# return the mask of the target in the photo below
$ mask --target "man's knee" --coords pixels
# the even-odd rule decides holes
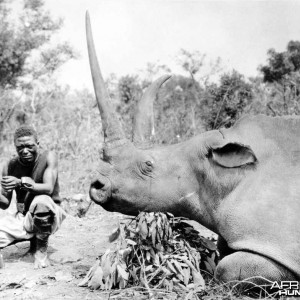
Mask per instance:
[[[35,196],[30,206],[29,210],[31,214],[42,213],[47,213],[52,210],[53,203],[54,203],[51,197],[47,195],[37,195],[39,196]]]
[[[31,213],[33,221],[33,226],[34,232],[35,232],[40,235],[48,235],[52,233],[52,226],[54,222],[54,213],[52,208],[53,204],[53,202],[52,198],[46,195],[39,195],[35,197],[30,206],[29,211]]]

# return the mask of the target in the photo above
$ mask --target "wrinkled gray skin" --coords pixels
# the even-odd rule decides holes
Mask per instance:
[[[244,279],[255,276],[262,276],[272,281],[279,280],[300,280],[300,167],[300,120],[296,118],[273,118],[265,116],[245,117],[238,121],[232,128],[209,131],[180,144],[162,147],[153,147],[152,143],[154,130],[153,125],[152,104],[158,89],[170,76],[165,76],[159,79],[150,86],[139,103],[137,108],[133,131],[132,141],[126,139],[122,128],[109,100],[99,68],[92,39],[89,18],[87,14],[87,36],[93,82],[102,120],[105,141],[104,158],[100,163],[98,173],[90,189],[90,198],[105,209],[135,216],[141,211],[166,211],[195,220],[220,235],[220,251],[223,257],[217,267],[215,278],[225,282]],[[265,283],[260,278],[252,279],[257,284]]]

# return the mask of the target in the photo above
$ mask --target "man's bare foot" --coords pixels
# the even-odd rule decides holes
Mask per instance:
[[[34,255],[34,259],[35,259],[34,263],[34,267],[35,269],[44,268],[48,267],[50,264],[50,262],[47,255],[48,241],[49,235],[47,235],[42,238],[44,239],[36,238],[36,251]]]
[[[35,260],[34,263],[34,269],[46,268],[46,267],[50,266],[50,262],[47,255],[47,251],[43,252],[44,251],[37,250],[34,255]]]

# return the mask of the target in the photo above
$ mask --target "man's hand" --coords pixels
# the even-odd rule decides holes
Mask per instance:
[[[17,187],[21,185],[21,179],[19,179],[13,176],[3,176],[1,180],[1,186],[3,190],[7,192],[11,192],[13,190]]]
[[[34,189],[35,181],[30,177],[22,177],[21,180],[21,189],[25,189],[30,191],[30,190]]]

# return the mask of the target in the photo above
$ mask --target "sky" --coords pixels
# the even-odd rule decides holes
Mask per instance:
[[[191,52],[196,51],[205,54],[211,59],[221,58],[225,70],[235,69],[247,77],[258,75],[258,65],[266,63],[268,49],[273,48],[277,51],[284,51],[289,40],[300,40],[300,1],[293,1],[285,0],[281,1],[237,0],[209,1],[197,0],[70,0],[45,0],[45,7],[55,17],[62,17],[65,25],[55,39],[59,41],[69,41],[80,54],[80,58],[67,63],[59,71],[59,81],[74,88],[92,88],[92,84],[86,48],[85,27],[85,11],[89,11],[92,25],[96,49],[103,76],[107,77],[110,73],[115,73],[119,76],[127,74],[135,74],[146,66],[147,62],[157,62],[168,65],[175,74],[181,71],[175,63],[175,58],[181,48]]]

